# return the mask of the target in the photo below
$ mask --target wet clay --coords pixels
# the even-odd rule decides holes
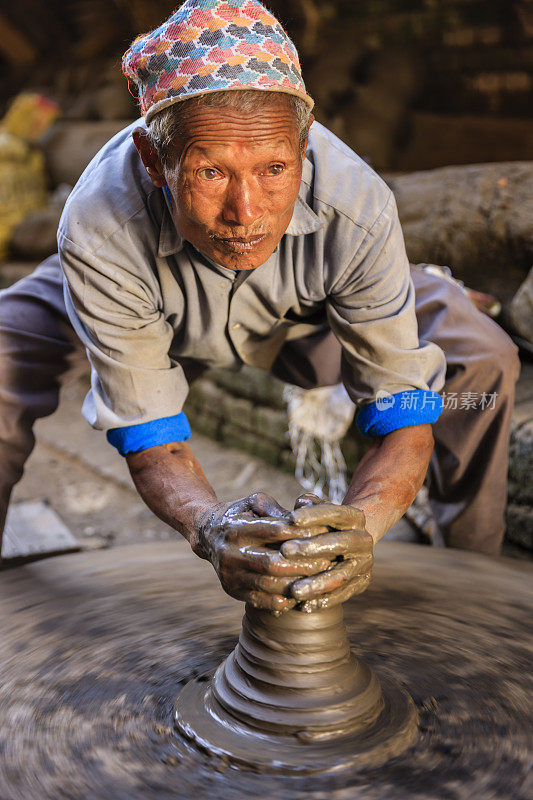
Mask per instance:
[[[420,722],[418,737],[410,748],[377,768],[355,768],[347,773],[291,777],[233,769],[223,758],[210,758],[175,733],[173,717],[175,700],[186,683],[217,668],[236,644],[241,628],[243,604],[226,597],[214,579],[212,567],[192,554],[184,542],[127,547],[55,558],[2,572],[0,586],[0,799],[9,800],[248,800],[252,797],[296,800],[528,800],[533,728],[531,716],[532,569],[529,564],[457,551],[382,542],[377,546],[373,582],[365,593],[344,604],[344,620],[354,652],[378,675],[384,689],[388,679],[401,684],[414,699]]]
[[[184,688],[176,703],[175,723],[178,731],[208,753],[227,759],[233,765],[271,772],[314,773],[375,766],[400,753],[413,743],[417,729],[417,715],[414,705],[406,692],[388,680],[383,687],[375,672],[352,654],[344,625],[342,605],[308,614],[293,610],[279,617],[247,605],[241,634],[236,648],[212,675],[202,675]]]

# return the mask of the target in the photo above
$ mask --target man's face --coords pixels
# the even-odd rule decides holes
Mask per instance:
[[[173,167],[164,169],[164,177],[172,195],[174,221],[179,231],[194,247],[217,263],[233,270],[246,270],[258,267],[270,257],[288,227],[299,190],[302,168],[302,154],[299,147],[299,137],[294,115],[281,97],[280,102],[273,105],[259,108],[257,112],[245,112],[228,108],[199,107],[192,111],[187,128],[187,140],[178,144],[178,157]]]

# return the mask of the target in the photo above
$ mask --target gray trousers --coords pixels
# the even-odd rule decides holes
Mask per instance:
[[[434,427],[435,449],[429,471],[429,492],[433,513],[447,545],[497,555],[504,535],[510,420],[519,365],[516,347],[505,333],[492,321],[478,312],[456,284],[412,266],[420,338],[438,343],[447,357],[446,409]],[[0,294],[0,532],[3,528],[12,488],[18,482],[35,443],[33,425],[36,419],[50,415],[58,407],[60,386],[88,371],[85,351],[69,323],[64,304],[58,255],[50,257],[31,274]],[[340,382],[341,347],[329,331],[287,343],[273,365],[273,373],[285,381],[308,388]],[[478,407],[484,392],[486,407]],[[472,404],[473,395],[477,398],[476,409]]]

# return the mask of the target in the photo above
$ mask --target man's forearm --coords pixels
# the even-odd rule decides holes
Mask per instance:
[[[361,460],[353,476],[343,504],[351,505],[360,509],[365,513],[367,530],[377,542],[401,517],[411,504],[422,484],[425,476],[433,448],[433,438],[431,425],[425,424],[400,429],[380,438]]]
[[[218,502],[215,493],[189,446],[184,443],[173,443],[147,449],[138,453],[129,454],[126,458],[133,481],[141,497],[154,514],[178,531],[193,545],[199,518]]]

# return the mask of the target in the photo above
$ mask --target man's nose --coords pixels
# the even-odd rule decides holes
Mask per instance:
[[[264,211],[260,188],[254,185],[252,181],[234,179],[230,183],[226,195],[223,213],[224,221],[229,224],[248,228],[263,217]]]

